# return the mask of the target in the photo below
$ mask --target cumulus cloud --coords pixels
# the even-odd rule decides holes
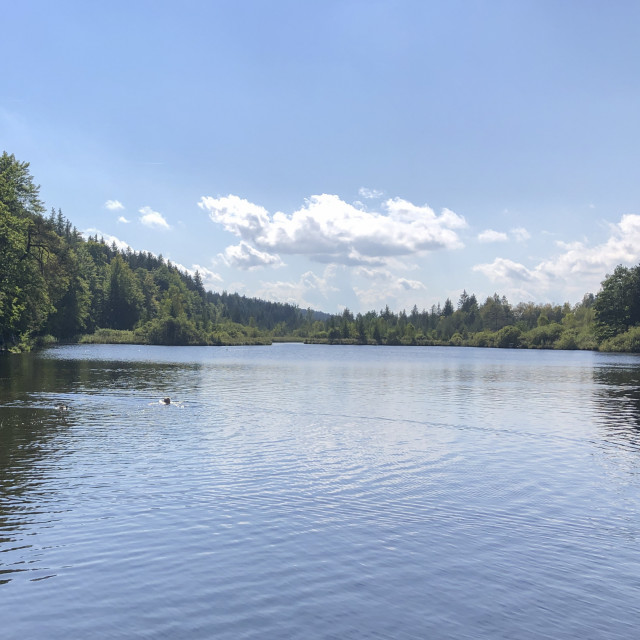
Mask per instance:
[[[125,208],[124,206],[120,201],[116,200],[107,200],[104,205],[107,210],[114,211],[122,210]]]
[[[610,225],[610,234],[608,239],[601,244],[590,247],[584,242],[579,241],[570,243],[557,242],[556,245],[560,251],[553,257],[540,262],[532,268],[506,258],[496,258],[492,263],[475,265],[472,270],[482,273],[492,281],[518,287],[526,283],[527,290],[537,295],[556,289],[571,293],[597,290],[606,273],[610,272],[619,264],[634,264],[640,262],[640,215],[627,214],[623,216],[619,223]]]
[[[499,232],[491,229],[488,229],[478,234],[477,238],[479,242],[484,243],[503,242],[508,240],[507,234],[503,232]]]
[[[118,218],[118,222],[120,223],[124,223],[126,224],[130,223],[130,220],[129,220],[123,216],[121,216]]]
[[[211,220],[239,238],[256,250],[274,254],[304,255],[317,262],[349,265],[380,264],[392,256],[404,256],[429,251],[459,248],[463,245],[456,231],[467,226],[464,218],[445,208],[438,216],[429,206],[418,206],[401,199],[390,199],[383,203],[380,212],[368,212],[345,202],[335,195],[322,194],[310,197],[303,207],[289,215],[278,211],[272,215],[264,208],[234,195],[219,198],[203,197],[198,205],[208,213]]]
[[[366,199],[377,199],[381,198],[385,192],[374,189],[370,189],[365,187],[361,187],[358,192],[360,196]]]
[[[140,222],[146,226],[154,228],[170,229],[170,226],[162,214],[153,210],[149,206],[145,206],[138,210],[141,215]]]
[[[220,256],[225,263],[229,266],[243,269],[252,270],[266,266],[282,266],[283,263],[279,256],[257,250],[247,243],[243,241],[237,245],[233,245],[226,248],[224,252]]]

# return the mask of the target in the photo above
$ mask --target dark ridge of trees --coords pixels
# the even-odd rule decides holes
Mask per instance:
[[[450,345],[640,351],[640,265],[630,268],[618,266],[612,275],[607,275],[597,296],[586,294],[580,303],[559,305],[526,303],[512,305],[497,293],[482,302],[464,290],[456,305],[449,299],[428,309],[394,312],[388,308],[355,315],[348,309],[333,315],[291,305],[246,297],[235,293],[205,291],[200,274],[183,273],[163,257],[106,244],[103,238],[95,236],[85,239],[58,208],[46,212],[27,164],[4,152],[0,158],[0,350],[28,348],[35,343],[53,340],[116,341],[161,344],[235,344],[266,343],[278,338],[345,344],[428,345]]]

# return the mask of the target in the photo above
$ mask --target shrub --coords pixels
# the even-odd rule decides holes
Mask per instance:
[[[599,351],[627,352],[640,353],[640,326],[636,326],[623,333],[617,335],[602,342],[599,347]]]
[[[539,326],[529,331],[522,336],[524,342],[527,346],[537,348],[553,348],[556,341],[562,333],[563,329],[562,325],[558,323],[551,323],[551,324]]]
[[[494,339],[495,341],[495,346],[502,348],[516,348],[520,346],[520,342],[521,330],[515,326],[505,326],[497,332]]]

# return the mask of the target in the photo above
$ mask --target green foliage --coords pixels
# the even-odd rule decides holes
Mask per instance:
[[[606,279],[602,282],[601,289],[596,298],[594,304],[596,320],[596,335],[601,341],[606,340],[626,331],[630,328],[640,324],[640,266],[628,269],[619,264],[612,275],[607,275]]]
[[[168,317],[156,318],[148,323],[141,331],[142,335],[146,336],[148,342],[152,344],[165,345],[175,345],[206,344],[206,341],[199,334],[194,323],[187,319],[184,314],[179,317]]]
[[[119,329],[127,329],[135,326],[141,316],[144,300],[140,284],[129,266],[120,255],[116,255],[109,265],[105,283],[104,292],[103,323],[110,328]]]
[[[560,337],[562,335],[563,329],[562,325],[555,323],[543,324],[535,328],[524,334],[523,339],[525,345],[531,348],[553,348],[555,343]]]
[[[17,161],[14,155],[3,152],[0,158],[0,201],[6,209],[9,215],[21,218],[28,216],[41,216],[45,208],[39,198],[39,187],[34,184],[33,179],[29,171],[29,163]]]
[[[624,332],[605,340],[600,344],[599,349],[601,351],[612,352],[627,352],[640,353],[640,326],[636,326]]]
[[[139,333],[129,330],[103,329],[97,329],[94,333],[81,336],[78,341],[82,344],[143,344],[147,342]]]
[[[517,327],[512,325],[510,326],[505,326],[496,333],[495,340],[495,346],[501,348],[518,348],[521,344],[521,330]]]

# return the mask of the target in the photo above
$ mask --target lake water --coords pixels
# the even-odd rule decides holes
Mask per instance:
[[[54,348],[43,353],[0,357],[0,638],[133,638],[300,639],[396,638],[637,638],[640,615],[640,357],[591,353],[450,348],[339,347],[278,344],[269,347],[197,348],[92,345]],[[179,404],[160,405],[165,395]]]

